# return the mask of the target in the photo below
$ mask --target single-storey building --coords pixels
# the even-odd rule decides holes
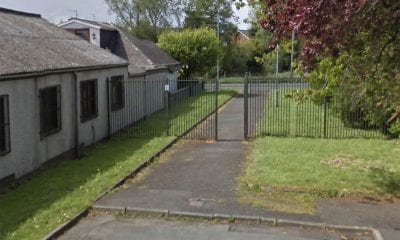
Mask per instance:
[[[129,61],[130,62],[129,71],[130,79],[143,80],[149,80],[168,79],[170,83],[170,91],[172,92],[176,90],[177,73],[180,63],[160,48],[153,42],[139,39],[138,39],[125,31],[110,24],[78,18],[71,18],[71,19],[58,25],[60,27],[72,32],[95,45],[108,50],[114,54]]]
[[[36,169],[49,160],[68,152],[78,151],[80,146],[93,144],[109,135],[108,118],[109,111],[122,111],[125,107],[124,100],[125,90],[122,82],[129,77],[127,61],[76,36],[48,22],[39,15],[0,8],[0,184],[22,176]]]
[[[110,24],[94,21],[76,18],[71,19],[58,25],[60,27],[79,36],[83,39],[116,55],[126,60],[130,63],[128,67],[128,79],[125,84],[126,91],[129,96],[134,96],[134,100],[130,101],[125,112],[117,114],[112,114],[118,119],[123,117],[129,122],[134,122],[162,109],[165,107],[165,85],[168,84],[168,91],[174,93],[177,89],[177,75],[180,63],[159,47],[153,42],[139,39],[135,37],[123,30]],[[127,127],[123,124],[112,125],[113,129],[118,130]]]

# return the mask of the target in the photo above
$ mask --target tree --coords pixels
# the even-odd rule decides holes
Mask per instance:
[[[237,26],[233,23],[237,21],[232,8],[232,0],[190,0],[185,2],[184,11],[185,18],[184,21],[184,27],[189,28],[193,28],[208,27],[216,29],[218,12],[219,12],[220,33],[222,41],[228,44],[231,43],[232,39],[234,35],[237,31]]]
[[[201,28],[197,29],[185,29],[181,31],[167,31],[162,33],[159,38],[159,46],[170,54],[179,61],[181,62],[181,76],[188,80],[195,74],[203,74],[211,69],[215,65],[217,57],[222,57],[222,46],[216,35],[215,31],[208,28]]]
[[[303,67],[311,69],[318,60],[325,56],[330,56],[337,57],[342,52],[354,50],[352,48],[364,49],[369,45],[375,63],[380,61],[383,53],[392,45],[395,45],[400,36],[399,32],[400,16],[400,2],[396,1],[382,0],[315,0],[305,1],[301,0],[285,1],[265,0],[262,6],[263,14],[259,21],[263,27],[275,34],[276,40],[272,42],[271,47],[274,47],[276,42],[290,37],[292,30],[303,40],[302,57]]]
[[[180,10],[177,11],[177,6],[181,6],[182,0],[172,0],[168,1],[160,0],[105,0],[112,12],[116,14],[118,23],[120,24],[129,31],[133,32],[136,36],[156,41],[160,30],[163,28],[171,26],[178,16]]]
[[[222,71],[229,74],[240,74],[244,75],[244,73],[248,71],[248,67],[247,66],[248,62],[252,57],[253,52],[253,47],[250,41],[245,43],[235,43],[231,44],[228,46],[224,47],[224,60],[222,63]]]
[[[362,110],[368,121],[374,124],[380,124],[384,123],[391,124],[400,113],[400,100],[398,96],[400,85],[400,2],[388,0],[312,0],[308,1],[300,0],[287,1],[265,0],[261,4],[259,21],[262,27],[275,34],[275,40],[270,42],[273,48],[276,43],[288,38],[293,30],[304,44],[301,52],[301,66],[304,71],[313,72],[310,77],[313,82],[319,82],[320,92],[329,89],[339,89],[350,84],[357,90],[351,92],[348,98],[357,98],[361,101],[358,107]],[[332,73],[334,68],[326,68],[330,65],[342,67],[339,72]]]

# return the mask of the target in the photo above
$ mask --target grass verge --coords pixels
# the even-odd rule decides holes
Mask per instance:
[[[239,194],[241,201],[258,206],[262,206],[272,210],[299,213],[312,213],[315,208],[315,199],[322,197],[351,197],[396,198],[400,197],[400,141],[392,141],[376,139],[354,139],[340,140],[324,139],[263,137],[256,140],[251,146],[252,150],[247,168],[240,180]]]
[[[224,77],[220,78],[220,83],[224,84],[235,83],[244,83],[245,81],[245,77],[244,75],[240,77]]]
[[[61,162],[57,166],[46,169],[42,169],[29,180],[23,183],[16,188],[0,196],[0,239],[40,239],[57,227],[69,220],[77,214],[91,205],[93,201],[105,191],[115,184],[118,180],[127,175],[144,161],[177,137],[161,136],[163,137],[135,138],[115,138],[105,143],[98,144],[85,150],[83,158]],[[199,99],[182,103],[187,107],[181,106],[179,116],[193,110],[192,104],[203,100]],[[229,91],[220,95],[220,105],[225,102],[236,93]],[[191,117],[191,125],[196,124]]]
[[[261,124],[264,134],[270,136],[285,136],[308,137],[342,138],[386,138],[378,129],[357,129],[346,126],[335,111],[328,107],[325,112],[324,106],[315,104],[310,100],[306,100],[302,103],[296,103],[294,99],[285,97],[285,94],[292,92],[289,90],[285,91],[271,91],[265,99],[265,112],[264,123]]]
[[[215,107],[215,92],[205,92],[198,95],[177,100],[170,102],[170,106],[168,111],[164,110],[154,113],[151,117],[132,127],[119,132],[119,136],[134,136],[138,137],[159,136],[179,136],[187,131],[187,130],[214,111]],[[224,104],[229,99],[237,93],[231,90],[221,90],[218,94],[218,101],[219,105]]]

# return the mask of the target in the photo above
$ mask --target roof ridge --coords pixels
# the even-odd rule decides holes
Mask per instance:
[[[63,25],[65,25],[72,21],[77,21],[83,24],[91,25],[98,28],[103,28],[107,30],[112,30],[116,31],[117,29],[117,28],[114,24],[103,21],[101,21],[93,20],[80,18],[72,17],[66,21],[59,24],[57,25],[63,27]]]
[[[41,18],[41,15],[39,14],[27,12],[15,10],[6,8],[0,7],[0,12],[9,13],[11,14],[24,16],[31,17]]]
[[[107,23],[105,22],[94,20],[82,18],[72,17],[68,20],[78,20],[87,21],[95,23],[102,24]]]

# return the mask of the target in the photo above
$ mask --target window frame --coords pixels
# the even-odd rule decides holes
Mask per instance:
[[[49,86],[39,89],[39,102],[40,122],[40,136],[41,140],[48,136],[52,135],[62,130],[62,125],[61,112],[62,108],[61,99],[61,85],[52,85],[54,86]],[[48,91],[53,88],[55,88],[57,92],[57,110],[56,108],[57,114],[57,128],[52,129],[48,130],[49,129],[43,129],[44,113],[44,109],[42,108],[43,104],[42,105],[43,98],[42,93],[46,91]]]
[[[4,95],[0,95],[0,99],[1,97],[3,100],[4,120],[4,131],[5,149],[3,150],[0,149],[0,156],[3,156],[11,152],[11,144],[10,125],[10,121],[9,100],[9,95],[5,94]]]
[[[80,115],[81,121],[82,123],[93,119],[98,117],[98,79],[92,79],[88,80],[80,81]],[[94,101],[95,103],[95,113],[93,114],[88,114],[84,112],[85,109],[84,104],[85,106],[84,100],[88,100],[86,99],[84,97],[84,92],[83,94],[84,88],[83,90],[83,85],[88,84],[93,82],[94,83],[95,93],[94,100],[89,100],[90,101]]]
[[[111,107],[111,111],[117,111],[124,108],[125,106],[125,92],[124,81],[124,77],[123,75],[119,75],[117,76],[112,76],[110,82],[110,89]],[[113,100],[115,100],[114,91],[114,85],[117,81],[118,84],[122,84],[120,86],[121,90],[120,103],[118,101],[117,103]]]

